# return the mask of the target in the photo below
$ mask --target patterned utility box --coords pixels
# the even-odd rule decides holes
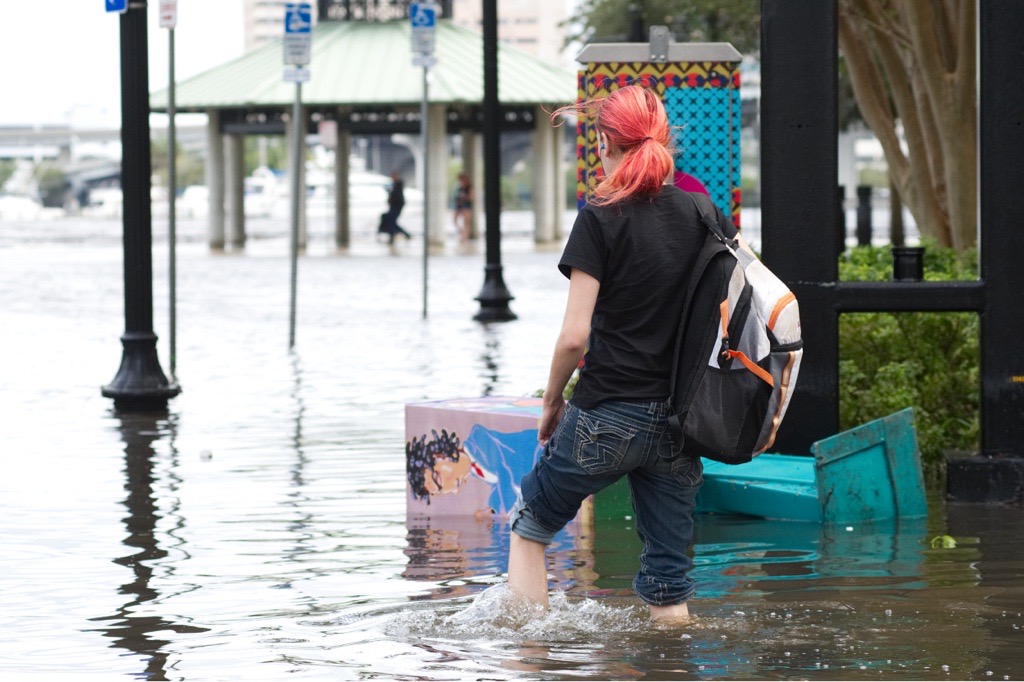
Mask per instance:
[[[660,42],[652,29],[652,43],[609,43],[587,45],[576,59],[583,65],[578,74],[578,95],[580,100],[604,96],[621,87],[636,84],[655,90],[663,100],[672,128],[676,150],[676,184],[688,190],[691,176],[703,185],[714,202],[739,225],[741,200],[740,145],[741,117],[740,86],[740,53],[727,43],[671,43],[663,32]],[[593,123],[581,118],[577,125],[577,202],[582,207],[593,181],[601,175],[597,136]]]

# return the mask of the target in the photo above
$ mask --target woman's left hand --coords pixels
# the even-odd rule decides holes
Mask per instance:
[[[564,399],[560,395],[556,402],[552,404],[545,402],[540,419],[538,429],[538,439],[541,445],[546,445],[548,441],[554,432],[563,415],[566,403]]]

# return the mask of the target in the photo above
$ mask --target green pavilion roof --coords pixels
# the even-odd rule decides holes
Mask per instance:
[[[422,67],[413,66],[409,21],[371,22],[321,22],[313,31],[309,81],[302,85],[302,101],[307,106],[419,105],[421,99]],[[289,106],[294,99],[295,84],[284,82],[283,41],[279,40],[176,84],[175,107],[178,112],[200,112],[205,110]],[[483,98],[483,52],[481,35],[443,20],[436,25],[436,64],[431,70],[429,94],[431,104],[480,103]],[[576,74],[504,44],[498,44],[499,98],[502,104],[563,104],[576,100]],[[154,111],[167,111],[167,90],[151,93],[151,106]]]

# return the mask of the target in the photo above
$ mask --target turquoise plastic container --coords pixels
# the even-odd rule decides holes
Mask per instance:
[[[881,519],[922,517],[927,515],[927,504],[914,423],[913,408],[907,409],[814,443],[811,448],[815,461],[817,485],[824,521],[835,523],[848,523]]]
[[[823,520],[815,478],[814,461],[812,457],[766,453],[743,465],[730,465],[704,459],[704,483],[698,497],[698,512],[740,514],[773,519],[817,522]]]

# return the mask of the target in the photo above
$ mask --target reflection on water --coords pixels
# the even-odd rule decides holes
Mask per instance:
[[[289,259],[284,230],[269,231],[239,254],[210,255],[198,237],[178,248],[178,377],[184,389],[164,415],[116,416],[98,390],[119,363],[122,321],[120,225],[69,222],[7,226],[0,237],[0,350],[4,469],[0,493],[0,677],[215,680],[226,679],[701,679],[1020,679],[1024,601],[1024,522],[1018,510],[947,506],[933,497],[928,520],[847,528],[714,516],[699,518],[694,555],[699,590],[689,626],[656,627],[630,589],[640,546],[629,521],[571,525],[548,553],[553,609],[539,616],[508,600],[504,585],[509,529],[489,518],[426,520],[406,517],[404,404],[463,396],[532,394],[543,385],[564,305],[565,282],[555,267],[558,250],[537,250],[527,237],[503,245],[504,272],[519,320],[484,326],[472,321],[483,276],[483,247],[432,256],[429,318],[422,320],[421,255],[415,241],[390,253],[384,244],[358,244],[346,255],[315,239],[300,263],[296,352],[287,350]],[[158,335],[166,317],[166,244],[154,248],[154,301]],[[932,537],[949,534],[956,547],[931,546]],[[157,348],[166,362],[167,338]]]
[[[483,351],[480,355],[481,371],[481,377],[484,381],[480,395],[485,396],[495,395],[495,389],[499,384],[500,380],[501,356],[500,331],[495,324],[487,324],[482,326],[484,341]]]
[[[172,490],[180,481],[175,476],[174,422],[164,415],[124,415],[119,417],[121,434],[124,444],[126,497],[123,502],[129,514],[123,519],[128,533],[123,542],[132,552],[112,561],[131,570],[131,579],[117,590],[129,599],[113,615],[91,619],[102,624],[100,631],[113,640],[115,646],[139,655],[143,662],[143,678],[157,680],[166,679],[168,651],[164,648],[172,642],[157,635],[173,631],[180,634],[205,632],[206,628],[196,627],[169,620],[158,613],[152,613],[148,603],[159,601],[161,595],[150,585],[154,572],[169,553],[157,540],[157,524],[163,518],[172,521],[161,534],[162,541],[169,547],[180,548],[188,543],[179,534],[185,524],[174,498],[167,499],[168,507],[161,515],[154,494],[154,473],[156,453],[152,443],[165,436],[171,456],[167,483]]]

